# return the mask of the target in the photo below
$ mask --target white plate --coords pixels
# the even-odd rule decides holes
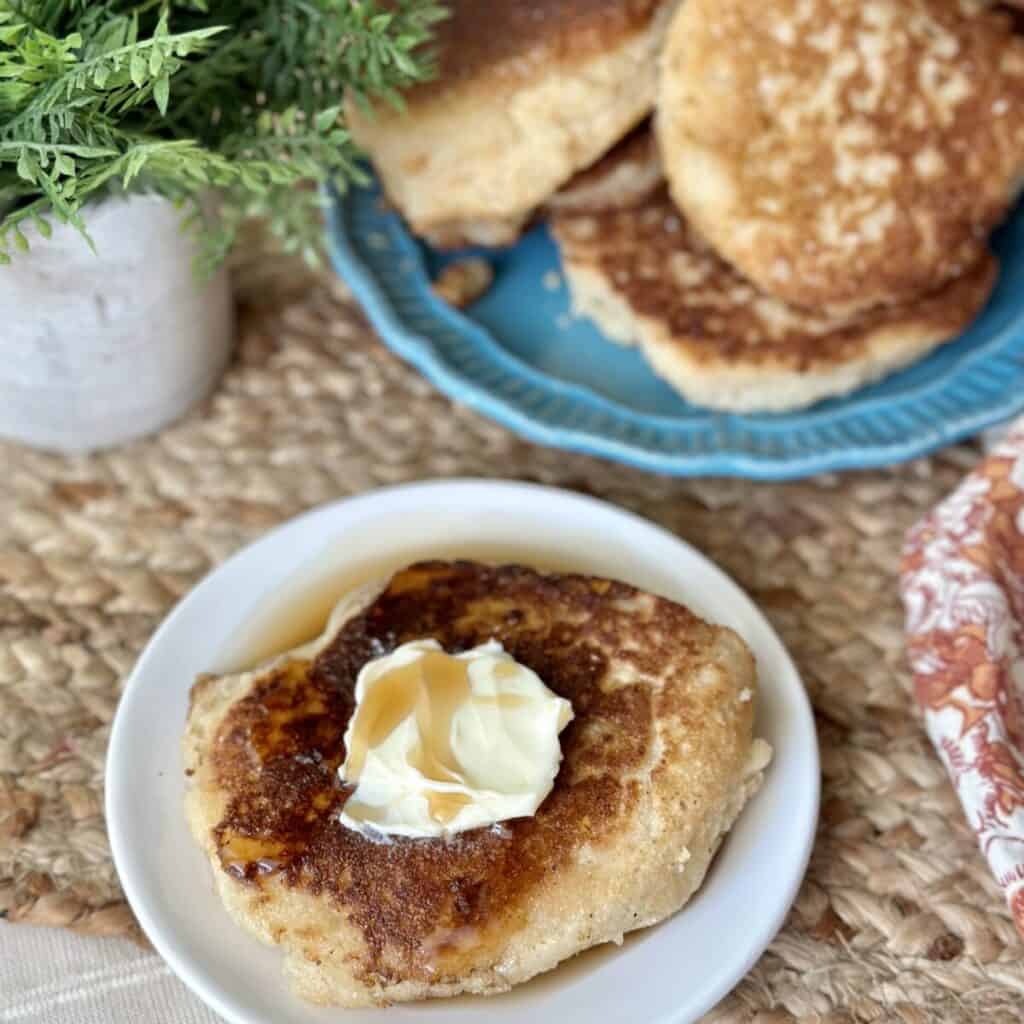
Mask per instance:
[[[703,556],[667,532],[603,502],[561,491],[517,483],[456,481],[423,483],[383,490],[317,509],[277,529],[224,563],[181,602],[156,633],[129,680],[114,723],[107,764],[107,818],[114,859],[128,900],[150,940],[184,982],[232,1024],[316,1024],[330,1020],[354,1024],[469,1024],[549,1024],[684,1024],[711,1008],[749,969],[780,927],[805,871],[816,825],[819,790],[818,750],[810,706],[796,669],[768,622],[737,586]],[[624,945],[584,955],[508,994],[487,999],[464,997],[370,1011],[316,1010],[291,997],[280,974],[279,953],[256,942],[232,923],[213,890],[209,866],[189,835],[182,813],[183,777],[179,748],[190,685],[196,673],[236,666],[270,637],[270,604],[306,607],[339,586],[431,553],[512,558],[609,575],[684,602],[704,617],[737,628],[757,655],[762,690],[757,730],[776,750],[764,787],[740,817],[694,901],[669,921],[628,938]]]

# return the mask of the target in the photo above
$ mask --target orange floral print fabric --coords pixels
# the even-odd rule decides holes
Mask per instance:
[[[1006,438],[963,484],[910,532],[902,559],[901,590],[906,610],[909,654],[915,693],[929,735],[945,765],[991,869],[1004,890],[1018,930],[1024,937],[1024,421],[1020,421]]]

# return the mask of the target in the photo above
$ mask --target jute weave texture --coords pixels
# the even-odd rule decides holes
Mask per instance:
[[[1016,1022],[1024,1017],[1024,962],[1012,922],[909,701],[896,573],[903,534],[913,521],[953,487],[978,454],[967,445],[903,467],[781,484],[663,478],[588,457],[537,447],[446,399],[384,348],[337,284],[254,260],[237,272],[243,304],[237,357],[217,393],[186,419],[147,441],[76,460],[0,445],[0,915],[100,935],[134,933],[112,866],[102,815],[103,762],[110,725],[123,681],[162,616],[207,570],[275,524],[319,503],[389,483],[452,475],[525,478],[596,494],[660,523],[705,551],[748,590],[782,634],[799,664],[815,706],[823,758],[823,814],[808,876],[785,928],[741,985],[708,1019],[731,1024],[793,1021]],[[724,922],[722,940],[743,922]]]

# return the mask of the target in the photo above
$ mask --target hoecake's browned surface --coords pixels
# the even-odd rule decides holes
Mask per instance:
[[[734,632],[702,622],[683,607],[620,583],[583,576],[546,576],[522,567],[434,562],[403,570],[378,596],[369,595],[338,615],[320,647],[255,673],[200,680],[195,686],[184,747],[186,770],[193,776],[186,809],[194,833],[210,856],[221,897],[238,921],[286,950],[286,971],[295,992],[316,1002],[354,1005],[459,993],[503,991],[583,949],[661,919],[679,908],[698,886],[716,847],[759,781],[769,750],[751,737],[757,686],[753,658]],[[456,652],[493,638],[573,705],[575,719],[562,734],[563,763],[552,792],[534,816],[440,840],[371,841],[341,825],[336,816],[349,791],[336,780],[356,677],[364,662],[406,641],[429,637]]]
[[[694,403],[731,411],[778,411],[806,406],[825,397],[843,393],[913,361],[942,342],[955,337],[977,316],[990,294],[996,275],[995,259],[987,252],[965,274],[911,303],[880,307],[847,316],[796,308],[763,293],[722,260],[695,234],[663,191],[637,209],[589,215],[559,215],[551,221],[576,311],[593,319],[609,339],[638,346],[658,374]]]
[[[468,82],[475,89],[484,84],[493,89],[515,89],[549,63],[593,57],[618,44],[623,37],[645,28],[662,0],[495,0],[482,6],[478,0],[456,0],[446,5],[451,15],[437,25],[435,45],[441,58],[437,77],[414,88],[409,95],[415,103],[425,98],[458,91]]]
[[[636,129],[595,163],[577,174],[548,200],[542,212],[545,217],[562,213],[588,213],[629,208],[641,204],[658,190],[665,179],[656,144],[648,121]]]
[[[389,196],[416,232],[445,247],[467,242],[501,244],[513,241],[532,212],[577,171],[593,163],[652,110],[656,84],[656,59],[674,0],[500,0],[487,4],[457,0],[449,6],[452,16],[438,26],[439,72],[436,79],[406,93],[404,114],[378,104],[370,113],[350,105],[352,135],[369,152]]]
[[[1024,170],[1024,40],[1012,34],[1007,16],[972,0],[767,0],[688,0],[675,18],[666,47],[656,122],[663,160],[674,198],[707,241],[764,291],[794,303],[849,311],[910,298],[957,276],[980,259],[989,230],[1005,215]]]

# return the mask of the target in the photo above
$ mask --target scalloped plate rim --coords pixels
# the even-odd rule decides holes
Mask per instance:
[[[410,328],[357,248],[344,215],[350,207],[353,189],[344,195],[329,193],[326,219],[328,248],[333,268],[346,283],[383,342],[411,364],[442,392],[533,442],[612,460],[645,470],[676,476],[732,476],[766,481],[795,479],[826,472],[882,467],[926,455],[1007,420],[1024,409],[1024,364],[1021,371],[1022,387],[1015,392],[1010,388],[1002,401],[953,420],[943,419],[905,440],[890,441],[886,439],[801,453],[752,455],[738,450],[666,454],[593,430],[554,425],[533,418],[453,365],[437,348],[430,336]],[[486,327],[437,300],[426,304],[432,315],[441,317],[478,349],[482,340],[489,360],[530,385],[539,385],[633,426],[667,428],[687,433],[715,427],[718,414],[708,410],[706,424],[690,424],[670,415],[641,413],[580,385],[545,374],[500,345]],[[1014,333],[1024,340],[1021,317],[1010,314],[987,346],[965,356],[952,374],[928,381],[900,398],[912,401],[930,391],[945,387],[990,354],[990,347]],[[419,274],[426,270],[421,250],[405,229],[394,222],[388,234],[400,243],[402,259],[414,259]],[[858,412],[872,412],[892,402],[883,395],[861,400]],[[822,431],[834,425],[834,409],[824,424],[805,428]],[[776,429],[785,430],[788,416],[781,414]]]

